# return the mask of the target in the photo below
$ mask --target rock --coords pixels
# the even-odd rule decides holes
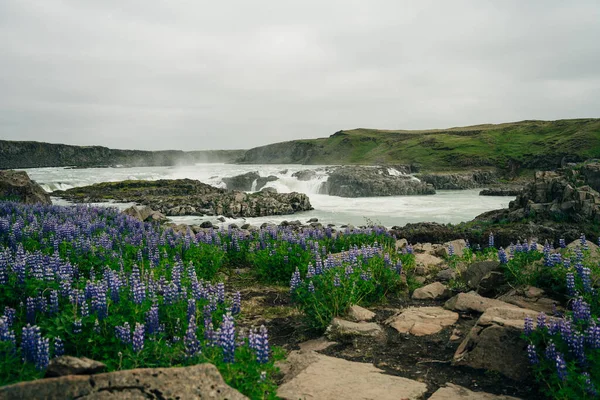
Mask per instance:
[[[309,340],[305,342],[299,344],[300,350],[305,352],[314,351],[321,351],[326,349],[338,343],[329,341],[324,337],[320,337],[320,338]]]
[[[263,193],[277,194],[278,192],[276,188],[270,187],[264,187],[259,191]]]
[[[347,316],[351,321],[355,322],[370,321],[374,319],[376,315],[375,313],[369,310],[364,308],[357,305],[350,306]]]
[[[271,175],[267,177],[260,177],[257,179],[256,190],[262,191],[267,183],[275,181],[279,179],[277,176]],[[275,190],[275,191],[277,190],[273,188],[269,188]],[[272,192],[269,190],[267,190],[267,192]]]
[[[106,365],[100,362],[84,357],[61,356],[51,359],[45,374],[46,377],[57,377],[69,375],[90,375],[100,373],[106,371]]]
[[[217,218],[218,221],[223,223],[227,220],[222,216],[221,216]]]
[[[250,172],[236,176],[223,178],[222,181],[225,183],[228,190],[244,191],[248,191],[252,190],[253,183],[257,180],[260,176],[258,172]]]
[[[522,193],[522,188],[505,188],[501,187],[499,188],[493,188],[485,189],[479,192],[480,197],[481,196],[516,196]]]
[[[216,188],[198,181],[186,179],[176,180],[138,181],[107,182],[84,187],[73,188],[67,191],[55,192],[58,196],[74,202],[82,202],[105,201],[112,199],[119,201],[134,202],[145,205],[167,216],[191,215],[204,216],[247,217],[254,217],[274,215],[292,214],[296,212],[312,210],[309,198],[304,194],[294,192],[290,193],[275,193],[265,192],[247,193]],[[154,215],[153,220],[158,219]]]
[[[440,257],[446,258],[450,256],[449,251],[449,245],[453,245],[454,255],[462,258],[464,251],[467,247],[466,241],[463,239],[458,239],[451,241],[447,242],[437,250],[434,254]]]
[[[476,262],[470,265],[462,275],[465,282],[469,287],[474,289],[483,294],[492,292],[498,289],[505,281],[504,275],[502,271],[500,262],[496,261],[483,261],[481,262]]]
[[[417,267],[421,266],[425,268],[426,271],[429,271],[432,267],[436,267],[444,263],[444,260],[428,253],[415,253],[415,264]]]
[[[294,366],[286,369],[290,372],[284,377],[284,382],[277,391],[277,397],[290,400],[307,399],[331,400],[344,399],[367,399],[390,400],[406,399],[414,400],[419,399],[427,392],[427,387],[424,383],[397,376],[390,375],[369,363],[352,362],[311,352],[292,352],[288,358],[287,363]]]
[[[401,333],[409,333],[418,336],[431,335],[439,332],[444,328],[452,325],[457,322],[459,316],[457,313],[446,310],[440,307],[410,307],[389,318],[385,323]]]
[[[432,185],[437,190],[460,190],[478,188],[491,183],[496,183],[498,178],[494,172],[490,171],[483,171],[477,170],[472,172],[464,173],[438,174],[420,174],[416,175],[420,180]]]
[[[316,176],[316,171],[308,169],[304,170],[302,170],[294,173],[293,172],[292,177],[296,177],[299,181],[308,181],[314,179]]]
[[[533,287],[526,287],[524,288],[514,289],[498,298],[500,300],[518,307],[546,313],[548,315],[552,315],[555,310],[563,311],[562,307],[557,303],[559,302],[543,296],[545,292],[541,289]]]
[[[455,279],[457,274],[455,270],[450,268],[448,268],[442,270],[438,272],[435,278],[437,280],[443,282],[447,282],[451,280]]]
[[[538,313],[530,310],[513,307],[491,307],[486,310],[457,349],[453,358],[453,365],[466,366],[496,371],[514,380],[524,380],[529,378],[530,371],[526,348],[527,344],[521,337],[526,315],[536,320]]]
[[[306,222],[309,223],[316,223],[318,222],[318,218],[311,218]]]
[[[75,398],[84,400],[135,399],[219,399],[241,400],[247,398],[226,384],[215,366],[208,364],[200,364],[188,367],[176,368],[137,369],[120,371],[88,376],[84,375],[74,375],[23,382],[8,386],[0,387],[0,398],[8,400],[34,399],[58,400]]]
[[[448,298],[450,296],[450,292],[446,286],[439,282],[435,282],[420,288],[415,289],[412,295],[412,298],[418,300],[432,300]]]
[[[331,195],[345,197],[363,197],[382,196],[436,194],[432,186],[418,180],[408,175],[391,175],[387,167],[355,166],[343,166],[338,168],[330,174],[324,188],[325,193]]]
[[[11,170],[1,171],[0,169],[0,200],[11,200],[21,202],[27,204],[36,204],[51,205],[52,203],[49,194],[40,186],[29,178],[28,174],[24,171],[17,171]]]
[[[590,162],[592,163],[587,163],[582,166],[581,171],[582,176],[585,178],[586,183],[590,186],[596,191],[600,192],[600,162]]]
[[[518,307],[499,300],[483,297],[475,293],[472,292],[468,293],[460,293],[447,301],[444,305],[446,309],[463,312],[474,312],[483,313],[488,309],[494,307],[507,307],[518,308]]]
[[[200,225],[201,228],[213,228],[213,224],[209,221],[203,221]]]
[[[461,386],[450,383],[446,383],[444,387],[438,389],[428,400],[521,400],[519,398],[503,395],[498,395],[482,392],[474,392]]]
[[[350,342],[359,337],[367,337],[374,338],[381,341],[385,341],[385,333],[381,327],[378,324],[370,322],[354,322],[348,321],[338,318],[334,318],[332,322],[326,330],[325,336],[330,340],[341,342]]]

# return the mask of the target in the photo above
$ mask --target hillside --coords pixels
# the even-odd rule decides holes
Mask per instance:
[[[41,167],[61,167],[65,166],[86,167],[123,165],[132,166],[166,166],[182,164],[190,164],[202,162],[232,162],[243,155],[244,150],[213,150],[185,152],[176,150],[158,151],[123,150],[111,149],[99,146],[77,146],[28,141],[12,141],[0,140],[0,169],[28,168]]]
[[[340,131],[326,138],[277,143],[248,150],[242,159],[241,163],[291,163],[314,164],[398,164],[417,165],[426,170],[433,171],[456,170],[471,168],[494,167],[515,173],[523,169],[552,168],[564,161],[579,161],[600,156],[600,119],[574,119],[553,121],[526,121],[494,125],[490,124],[446,129],[420,131],[360,129]]]

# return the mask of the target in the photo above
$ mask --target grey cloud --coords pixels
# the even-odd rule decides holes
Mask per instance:
[[[248,148],[277,141],[326,136],[340,129],[359,127],[418,129],[518,120],[596,117],[600,106],[600,24],[600,4],[596,1],[397,1],[235,1],[49,0],[41,1],[3,0],[0,6],[0,139],[37,140],[125,148],[158,149],[173,148],[188,149]]]

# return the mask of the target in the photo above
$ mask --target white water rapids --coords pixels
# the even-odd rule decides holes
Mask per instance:
[[[318,218],[322,224],[332,223],[337,225],[350,224],[358,226],[374,223],[389,227],[414,222],[426,221],[444,223],[456,223],[470,220],[486,211],[507,207],[512,197],[478,196],[479,189],[458,191],[438,191],[436,195],[402,196],[355,198],[346,198],[318,194],[322,184],[328,179],[327,167],[321,166],[289,165],[198,164],[193,166],[167,167],[102,168],[78,169],[54,168],[39,168],[26,170],[32,179],[49,192],[103,182],[141,179],[147,180],[191,178],[218,187],[226,187],[221,178],[234,176],[254,171],[265,177],[272,175],[277,176],[278,180],[267,183],[266,187],[273,187],[279,192],[299,192],[308,194],[314,210],[290,215],[237,219],[228,219],[225,224],[235,223],[239,225],[247,222],[257,226],[265,222],[279,223],[284,220],[298,220],[305,222],[311,218]],[[184,216],[169,218],[178,223],[198,223],[205,220],[217,223],[216,217],[201,217]],[[317,176],[307,181],[301,181],[291,175],[295,172],[307,169],[315,170]],[[62,200],[53,198],[54,204],[65,204]],[[122,208],[126,205],[111,204]],[[390,174],[401,174],[395,170]]]

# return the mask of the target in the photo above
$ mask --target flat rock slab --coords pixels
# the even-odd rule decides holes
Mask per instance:
[[[450,292],[446,286],[439,282],[435,282],[420,288],[415,289],[412,295],[412,298],[418,300],[429,300],[444,299],[450,297]]]
[[[54,400],[72,399],[95,400],[124,399],[178,399],[182,400],[201,399],[221,399],[240,400],[248,398],[226,384],[215,366],[209,363],[182,368],[135,369],[88,376],[80,375],[70,375],[62,377],[23,382],[0,388],[0,399],[7,400],[37,399]]]
[[[374,319],[376,315],[375,313],[369,310],[364,308],[357,305],[352,305],[349,310],[347,316],[350,320],[355,322],[370,321]]]
[[[444,306],[446,309],[463,312],[476,312],[483,313],[488,309],[494,307],[507,307],[518,308],[518,307],[499,300],[484,297],[472,292],[467,293],[460,293],[447,301]]]
[[[327,329],[325,334],[327,338],[334,341],[345,342],[352,341],[356,338],[361,337],[368,337],[377,339],[382,341],[385,340],[385,332],[377,323],[369,322],[352,322],[338,318],[334,318],[331,324]]]
[[[46,377],[56,377],[70,375],[90,375],[100,373],[106,371],[106,365],[100,362],[84,357],[61,356],[52,359],[50,362],[46,371]]]
[[[401,333],[409,333],[416,336],[422,336],[434,334],[439,332],[446,327],[455,324],[460,316],[456,313],[439,307],[412,307],[404,310],[386,320],[387,324]]]
[[[427,390],[427,386],[423,383],[401,377],[384,374],[382,370],[368,363],[352,362],[315,353],[309,353],[293,352],[288,358],[288,363],[296,363],[304,367],[300,369],[295,369],[296,375],[290,379],[278,389],[277,394],[281,398],[290,400],[307,399],[332,400],[342,399],[349,400],[364,400],[368,399],[379,400],[419,399]]]
[[[428,399],[431,400],[522,400],[514,397],[503,395],[498,395],[482,392],[474,392],[461,386],[448,383],[446,386],[439,389]]]
[[[443,264],[444,260],[431,254],[427,253],[415,253],[415,265],[424,267],[427,269]]]

